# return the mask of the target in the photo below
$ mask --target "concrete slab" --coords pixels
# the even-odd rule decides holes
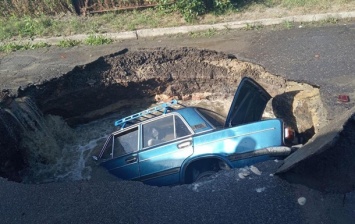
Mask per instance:
[[[288,171],[294,167],[299,163],[319,154],[329,149],[336,144],[337,144],[340,134],[343,130],[345,124],[351,119],[355,119],[355,106],[337,118],[330,122],[324,127],[316,134],[312,138],[307,144],[302,147],[285,159],[283,163],[276,172],[281,173]]]

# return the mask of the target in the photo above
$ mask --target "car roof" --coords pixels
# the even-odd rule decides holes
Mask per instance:
[[[128,130],[137,126],[141,124],[148,123],[154,120],[160,119],[160,118],[173,115],[177,115],[184,119],[188,125],[192,128],[195,134],[211,130],[214,128],[213,125],[210,124],[208,120],[207,120],[196,110],[200,108],[199,107],[190,106],[192,107],[186,107],[177,109],[169,108],[172,109],[166,112],[168,113],[162,114],[161,114],[157,116],[142,120],[137,120],[137,122],[131,123],[128,121],[126,126],[112,133],[112,134],[116,134],[121,132],[122,131]],[[200,128],[195,128],[198,127]]]

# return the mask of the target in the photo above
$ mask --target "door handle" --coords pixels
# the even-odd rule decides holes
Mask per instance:
[[[127,164],[136,162],[137,161],[137,157],[133,156],[134,157],[129,157],[125,160]]]
[[[192,141],[186,141],[184,142],[180,143],[176,146],[180,149],[185,148],[191,146],[192,145]]]

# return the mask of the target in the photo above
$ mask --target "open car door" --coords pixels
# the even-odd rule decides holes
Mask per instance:
[[[253,122],[261,120],[262,115],[267,103],[271,98],[271,97],[267,91],[252,79],[245,76],[241,81],[236,92],[233,100],[226,120],[225,127],[233,127],[239,125]]]

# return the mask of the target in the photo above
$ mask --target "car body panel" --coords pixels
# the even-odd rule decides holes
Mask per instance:
[[[134,154],[130,154],[109,160],[101,163],[101,165],[107,169],[111,173],[119,178],[129,180],[137,178],[140,176],[139,169],[139,164],[137,159],[138,155],[138,153],[132,153]],[[134,162],[126,162],[130,160],[137,160]]]
[[[233,168],[242,167],[256,162],[264,161],[272,158],[269,156],[258,156],[261,158],[252,158],[244,156],[238,156],[254,152],[254,151],[274,146],[279,146],[283,144],[282,134],[283,130],[283,124],[281,120],[277,119],[271,119],[233,127],[234,128],[223,129],[197,136],[194,139],[194,155],[189,159],[195,158],[213,156],[219,155],[217,156],[224,158],[228,165]]]
[[[177,178],[173,182],[177,183],[179,179],[178,177],[181,165],[186,158],[193,154],[192,137],[186,137],[176,141],[170,142],[154,147],[151,149],[147,149],[139,153],[140,173],[140,180],[144,182],[154,183],[158,185],[161,180],[159,179],[165,179],[167,175],[177,175]]]
[[[282,145],[282,130],[283,126],[282,122],[278,119],[269,119],[271,120],[266,120],[226,129],[223,129],[216,131],[197,136],[194,139],[194,155],[209,153],[225,153],[223,154],[243,153],[271,146]]]

